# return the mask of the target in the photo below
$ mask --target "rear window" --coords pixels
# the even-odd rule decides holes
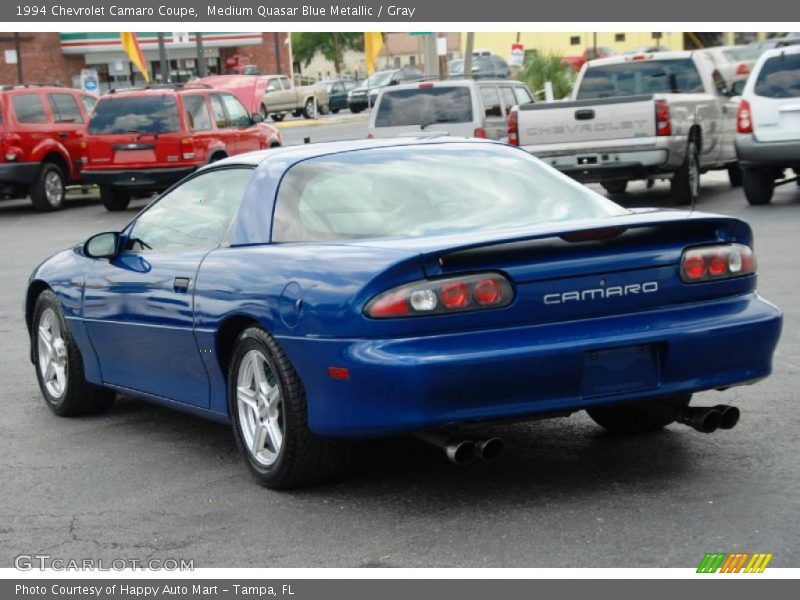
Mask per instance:
[[[444,123],[463,123],[472,121],[472,102],[469,88],[463,86],[453,87],[438,86],[424,89],[417,88],[384,92],[376,117],[376,127],[415,126],[425,126]]]
[[[40,123],[46,123],[47,119],[43,102],[38,94],[18,94],[13,96],[13,108],[16,118],[19,123],[35,124]]]
[[[695,93],[703,91],[702,81],[696,67],[691,59],[675,59],[671,60],[657,60],[636,62],[630,61],[623,63],[591,67],[585,73],[577,94],[577,100],[613,97],[623,97],[642,94],[663,93]]]
[[[284,175],[277,197],[273,226],[273,242],[315,242],[364,238],[397,237],[403,238],[464,232],[495,231],[553,221],[564,221],[624,214],[624,209],[573,180],[552,170],[528,154],[504,146],[469,144],[431,144],[408,147],[370,149],[314,158],[297,163]]]
[[[180,130],[180,121],[177,104],[174,95],[148,95],[118,98],[108,97],[102,98],[95,107],[95,111],[88,127],[89,134],[150,133],[165,133],[176,132]]]
[[[772,98],[795,98],[800,97],[800,54],[785,54],[767,59],[762,66],[758,74],[754,89],[756,95]]]

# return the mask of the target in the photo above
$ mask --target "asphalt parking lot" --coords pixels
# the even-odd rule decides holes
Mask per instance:
[[[608,436],[585,415],[493,428],[507,440],[507,454],[495,463],[464,467],[451,466],[437,451],[413,439],[399,438],[368,445],[355,473],[336,483],[299,491],[273,493],[250,480],[227,427],[123,397],[106,415],[69,420],[53,416],[42,401],[28,356],[28,343],[22,315],[22,301],[28,273],[44,258],[99,231],[120,229],[145,202],[136,201],[128,212],[111,214],[93,197],[71,197],[64,211],[36,214],[26,201],[0,202],[0,374],[0,452],[0,567],[12,566],[14,555],[43,553],[62,558],[193,558],[196,567],[401,567],[519,567],[696,566],[707,551],[772,552],[772,567],[797,566],[800,556],[800,421],[797,401],[800,378],[800,262],[796,257],[800,227],[800,189],[794,184],[778,188],[772,206],[748,208],[740,189],[731,189],[722,174],[708,174],[699,209],[743,217],[755,227],[760,292],[785,310],[784,334],[775,359],[775,375],[756,386],[703,394],[698,403],[732,402],[743,411],[739,427],[707,436],[675,424],[655,435],[624,439]],[[650,191],[637,183],[619,201],[630,206],[669,206],[668,188],[661,183]],[[284,134],[302,140],[306,127]],[[342,126],[356,135],[361,124]]]

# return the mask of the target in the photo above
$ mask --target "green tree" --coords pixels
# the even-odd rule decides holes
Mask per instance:
[[[562,64],[562,57],[557,54],[549,53],[531,54],[526,57],[526,61],[519,73],[519,79],[527,84],[530,90],[537,95],[537,99],[541,99],[544,95],[537,93],[543,90],[546,81],[550,81],[553,87],[554,99],[561,99],[571,94],[574,74],[571,68]]]
[[[334,62],[336,73],[342,73],[342,57],[344,52],[348,50],[363,50],[363,33],[355,32],[338,32],[334,33],[318,32],[291,32],[293,59],[304,66],[308,66],[317,52],[321,53],[326,59]]]

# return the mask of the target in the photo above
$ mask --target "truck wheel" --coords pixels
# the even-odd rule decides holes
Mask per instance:
[[[59,167],[55,164],[51,162],[44,162],[30,191],[30,196],[34,209],[38,211],[53,211],[62,208],[65,195],[65,178]]]
[[[288,358],[274,339],[262,328],[252,327],[245,330],[237,340],[228,372],[229,410],[234,436],[252,475],[264,486],[274,489],[284,489],[322,482],[338,474],[345,461],[347,448],[344,444],[320,438],[309,429],[306,397],[302,383]]]
[[[687,146],[687,150],[684,162],[672,178],[671,183],[671,195],[674,202],[679,205],[693,205],[699,196],[700,190],[700,169],[697,146],[692,140]]]
[[[106,209],[111,212],[115,212],[125,210],[128,206],[131,200],[131,192],[127,190],[119,189],[108,186],[100,186],[100,194],[101,200]]]
[[[307,100],[302,113],[304,118],[308,119],[312,119],[316,118],[316,109],[314,101],[315,99],[311,98]]]
[[[638,402],[587,409],[588,415],[599,425],[611,433],[621,435],[633,435],[654,432],[673,422],[675,409],[688,405],[692,394],[682,394],[673,396]]]
[[[736,163],[727,167],[730,185],[733,187],[742,187],[743,180],[742,169],[738,163]]]
[[[322,115],[326,115],[330,113],[331,111],[328,105],[323,105],[319,107],[319,113]]]
[[[339,108],[331,108],[330,111],[333,114],[338,114],[340,110]]]
[[[350,109],[351,113],[356,114],[358,114],[364,110],[365,109],[359,108],[350,107]]]
[[[295,117],[299,117],[303,115],[303,109],[293,110],[292,115]]]
[[[271,116],[274,122],[280,122],[284,119],[285,115],[285,113],[273,113]]]
[[[766,205],[770,203],[774,192],[775,182],[773,175],[768,170],[750,169],[744,169],[742,181],[745,195],[747,200],[750,205]]]
[[[79,349],[72,337],[62,314],[60,303],[52,291],[46,290],[38,296],[35,306],[32,329],[33,345],[33,359],[40,388],[48,407],[58,416],[75,416],[103,411],[111,405],[115,396],[113,391],[94,385],[86,381]]]
[[[602,187],[610,194],[620,194],[624,193],[626,189],[628,184],[628,180],[617,180],[613,181],[601,182]]]

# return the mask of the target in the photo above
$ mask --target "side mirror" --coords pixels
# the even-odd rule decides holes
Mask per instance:
[[[255,112],[251,114],[251,121],[253,124],[263,122],[264,120],[264,116],[259,112]]]
[[[95,235],[89,238],[85,243],[83,247],[84,254],[88,257],[97,259],[106,258],[112,258],[117,255],[119,248],[120,234],[117,232],[103,232]]]

